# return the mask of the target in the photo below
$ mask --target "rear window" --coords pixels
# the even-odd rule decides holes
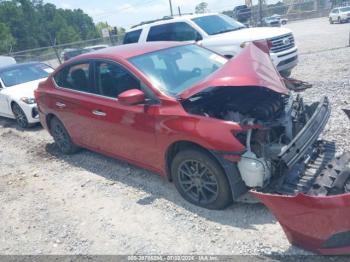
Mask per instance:
[[[142,30],[140,29],[141,30],[137,30],[129,32],[126,33],[124,39],[123,44],[126,44],[137,43],[139,40]]]

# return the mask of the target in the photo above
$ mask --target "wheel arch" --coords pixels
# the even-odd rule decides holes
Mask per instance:
[[[181,140],[172,143],[168,147],[165,154],[165,167],[166,175],[169,181],[172,181],[171,166],[171,162],[174,157],[178,153],[182,150],[189,149],[198,149],[207,153],[213,158],[213,160],[217,162],[222,169],[228,180],[232,195],[234,201],[242,195],[246,193],[248,189],[242,179],[236,163],[230,161],[223,158],[221,154],[213,150],[210,150],[197,143],[190,141],[185,140]]]

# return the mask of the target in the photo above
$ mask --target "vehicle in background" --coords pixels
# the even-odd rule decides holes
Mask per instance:
[[[26,128],[32,124],[39,122],[39,116],[37,106],[34,97],[34,91],[37,87],[39,82],[45,80],[53,70],[51,67],[43,63],[38,63],[34,62],[32,63],[28,63],[11,65],[0,68],[0,114],[1,116],[15,119],[20,127]]]
[[[332,9],[329,15],[329,20],[330,24],[333,24],[335,22],[340,23],[349,22],[350,20],[350,6],[345,6],[347,7],[339,7]]]
[[[284,18],[282,18],[282,16],[277,14],[271,15],[273,16],[263,18],[263,26],[265,26],[278,27],[282,25],[286,25],[288,21],[288,19]]]
[[[110,45],[102,44],[101,45],[97,45],[84,47],[84,49],[92,50],[94,51],[106,48],[110,47],[108,46]]]
[[[17,63],[15,59],[13,57],[5,56],[0,56],[0,68],[4,66],[15,64]]]
[[[245,24],[248,23],[251,17],[251,8],[250,8],[246,5],[238,5],[240,6],[236,6],[233,10],[233,17],[238,21]]]
[[[67,61],[72,58],[79,55],[94,51],[94,50],[86,48],[76,48],[72,49],[64,49],[62,53],[61,52],[61,57],[63,61]]]
[[[292,31],[286,28],[278,28],[264,27],[248,28],[228,16],[220,14],[202,14],[198,15],[185,15],[177,17],[167,17],[157,21],[145,22],[132,28],[125,33],[124,44],[135,43],[140,43],[156,41],[195,41],[200,45],[216,52],[229,58],[233,57],[240,53],[245,44],[257,40],[268,40],[270,45],[270,57],[280,73],[284,76],[290,76],[292,69],[298,64],[298,54],[297,49]]]
[[[234,59],[228,59],[198,45],[186,43],[165,42],[123,45],[80,56],[62,65],[45,81],[40,83],[34,94],[39,104],[41,123],[52,135],[58,148],[64,153],[69,154],[76,152],[79,146],[125,160],[161,174],[173,182],[181,195],[192,204],[211,209],[223,209],[249,191],[256,195],[269,207],[280,222],[292,243],[316,252],[338,254],[350,253],[349,231],[350,199],[350,175],[349,171],[350,155],[346,154],[333,159],[336,146],[330,142],[318,140],[330,116],[330,103],[327,97],[323,97],[317,102],[309,104],[303,102],[300,93],[294,97],[292,80],[281,79],[268,54],[267,41],[258,41],[247,45]]]
[[[275,27],[280,27],[281,25],[281,23],[279,19],[275,17],[267,17],[263,18],[262,22],[262,26]]]

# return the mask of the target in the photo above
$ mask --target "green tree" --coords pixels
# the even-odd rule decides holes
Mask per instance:
[[[0,40],[1,38],[0,45],[0,53],[7,53],[11,50],[13,46],[16,42],[12,35],[11,34],[10,30],[4,23],[0,23]]]
[[[74,42],[81,40],[81,39],[78,32],[72,26],[68,26],[64,28],[62,28],[58,31],[56,36],[57,38],[57,44],[63,44],[67,43]]]
[[[195,9],[195,13],[198,14],[206,13],[208,10],[207,11],[208,5],[208,3],[204,2],[202,2],[196,6]]]

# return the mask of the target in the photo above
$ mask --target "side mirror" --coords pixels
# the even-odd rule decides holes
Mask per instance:
[[[119,102],[124,105],[134,105],[141,104],[145,102],[145,96],[144,92],[138,89],[131,89],[121,93],[118,97]]]

